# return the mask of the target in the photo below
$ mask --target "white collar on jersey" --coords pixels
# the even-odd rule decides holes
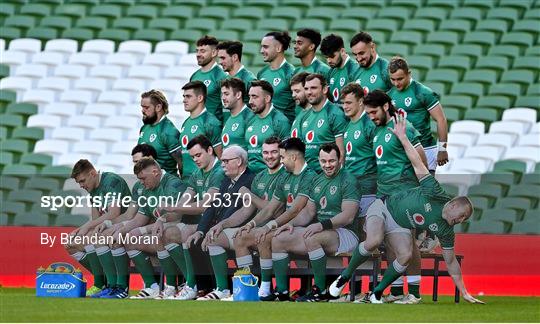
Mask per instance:
[[[305,162],[302,168],[298,174],[294,174],[296,175],[301,174],[307,167],[308,166],[306,162]]]
[[[202,111],[197,116],[191,117],[189,117],[193,119],[196,118],[200,116],[207,111],[206,107],[204,107]]]

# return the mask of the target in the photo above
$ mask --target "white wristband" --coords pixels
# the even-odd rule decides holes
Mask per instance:
[[[441,152],[446,152],[447,150],[447,142],[438,142],[438,151]]]
[[[105,224],[106,228],[109,228],[113,225],[111,220],[105,220],[103,223]]]
[[[269,228],[271,230],[276,229],[278,226],[278,222],[277,224],[276,220],[272,220],[268,222],[265,226]]]

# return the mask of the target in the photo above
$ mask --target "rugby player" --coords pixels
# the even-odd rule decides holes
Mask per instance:
[[[300,59],[301,65],[295,68],[293,74],[295,75],[302,72],[316,73],[323,75],[326,79],[330,70],[329,66],[319,60],[316,56],[316,51],[321,42],[321,35],[318,31],[308,28],[300,30],[296,33],[296,38],[294,42],[294,56]]]
[[[295,101],[296,106],[295,111],[296,116],[291,126],[291,137],[304,138],[300,131],[305,118],[311,111],[311,107],[307,99],[304,88],[305,80],[309,73],[305,72],[301,72],[294,75],[291,79],[290,83],[290,87],[292,92],[292,96]]]
[[[226,121],[222,130],[221,137],[221,141],[224,149],[231,145],[238,145],[247,151],[248,145],[245,139],[245,133],[247,125],[254,116],[253,111],[247,107],[245,99],[246,95],[245,86],[244,82],[240,79],[233,77],[221,81],[221,96],[224,107],[230,111],[230,116]]]
[[[363,32],[359,32],[351,39],[350,44],[351,51],[360,67],[356,76],[356,80],[363,88],[365,94],[377,89],[387,92],[392,86],[388,72],[388,61],[377,54],[376,49],[376,45],[370,34]]]
[[[217,46],[219,62],[223,70],[228,73],[230,78],[237,78],[243,81],[245,86],[244,96],[243,99],[246,104],[249,100],[248,92],[252,80],[256,79],[255,75],[250,71],[245,68],[241,61],[242,57],[243,44],[238,41],[222,41]]]

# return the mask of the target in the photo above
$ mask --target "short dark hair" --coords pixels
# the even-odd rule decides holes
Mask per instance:
[[[397,111],[392,102],[391,98],[383,91],[378,89],[369,93],[365,96],[363,100],[364,106],[375,107],[382,107],[383,105],[388,103],[389,107],[389,113],[391,116],[395,116]]]
[[[340,159],[341,155],[339,148],[336,143],[333,142],[329,143],[325,143],[319,146],[319,154],[322,150],[323,151],[327,153],[331,153],[332,150],[336,151],[336,153],[338,160]]]
[[[340,94],[341,99],[344,99],[346,95],[353,93],[357,100],[359,100],[364,98],[364,90],[358,83],[352,82],[343,87],[341,90],[341,96]]]
[[[162,108],[166,115],[167,113],[168,115],[168,103],[167,99],[165,95],[162,91],[154,89],[151,89],[151,90],[144,92],[141,94],[141,98],[150,98],[150,100],[153,106],[154,105],[161,104]]]
[[[320,49],[321,53],[325,56],[329,56],[338,51],[344,48],[344,42],[342,37],[338,35],[332,33],[323,38],[321,42],[321,47]]]
[[[71,177],[71,178],[75,179],[77,177],[82,173],[87,172],[91,170],[95,170],[95,169],[91,162],[86,159],[80,159],[80,160],[76,162],[72,170]]]
[[[238,60],[241,61],[243,49],[243,45],[241,42],[237,41],[222,41],[217,45],[216,49],[219,50],[225,50],[227,54],[231,56],[235,54],[238,56]]]
[[[200,145],[203,150],[207,151],[209,147],[213,147],[211,141],[204,135],[198,135],[190,140],[187,145],[186,148],[188,151],[196,145]],[[212,149],[213,155],[214,153]]]
[[[369,33],[362,31],[353,36],[353,37],[350,41],[350,47],[352,47],[356,45],[357,43],[362,42],[368,44],[373,42],[373,38],[372,37]]]
[[[251,83],[250,88],[255,87],[260,87],[267,93],[272,97],[273,97],[274,93],[273,87],[271,85],[268,81],[264,80],[253,80]]]
[[[137,144],[132,150],[130,155],[134,155],[138,153],[141,153],[143,157],[151,157],[155,159],[157,159],[157,152],[154,147],[148,144],[144,143],[145,144]]]
[[[310,80],[318,79],[320,82],[323,89],[327,84],[326,80],[323,75],[316,73],[312,73],[306,77],[305,82],[312,81]]]
[[[214,36],[206,35],[204,35],[204,36],[198,39],[196,43],[196,46],[202,46],[206,45],[213,46],[217,46],[219,42],[218,41]]]
[[[134,166],[134,174],[137,175],[145,169],[151,166],[155,166],[154,167],[160,168],[159,165],[153,158],[149,157],[144,157],[138,161]]]
[[[182,90],[194,90],[194,91],[197,96],[199,95],[203,95],[205,101],[206,101],[207,95],[207,90],[206,86],[203,82],[196,80],[198,81],[192,81],[185,84],[182,88]]]
[[[296,74],[291,78],[290,82],[290,86],[294,85],[295,84],[302,84],[302,86],[304,85],[307,77],[308,76],[311,74],[307,72],[301,72]]]
[[[315,51],[321,42],[321,36],[320,32],[310,28],[300,29],[296,34],[298,36],[303,37],[309,39],[315,46]]]
[[[388,69],[390,73],[394,73],[401,69],[402,70],[407,73],[409,72],[409,68],[408,64],[405,59],[399,56],[394,56],[391,60],[388,66]]]
[[[282,46],[282,50],[285,51],[290,47],[291,38],[288,32],[289,31],[273,31],[275,32],[270,32],[265,35],[264,37],[272,37],[278,41]]]
[[[221,83],[221,87],[229,88],[233,90],[234,94],[235,93],[241,92],[242,96],[242,99],[245,95],[246,89],[245,84],[241,79],[234,77],[232,78],[227,78],[222,80]]]
[[[279,144],[279,148],[287,151],[292,150],[296,151],[302,154],[302,156],[305,156],[305,152],[306,146],[304,142],[300,139],[295,137],[291,137],[284,140]]]
[[[275,136],[271,136],[267,138],[266,138],[264,142],[264,144],[269,144],[267,145],[274,144],[279,144],[281,143],[281,139],[279,137]]]

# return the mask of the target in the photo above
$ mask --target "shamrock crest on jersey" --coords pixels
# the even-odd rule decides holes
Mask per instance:
[[[239,125],[238,123],[233,123],[231,127],[232,131],[236,131],[238,129]]]
[[[322,127],[325,121],[323,120],[325,119],[319,119],[317,123],[317,127],[320,128]]]
[[[370,76],[370,83],[372,83],[372,84],[376,82],[377,80],[377,76],[378,75],[374,74]]]
[[[430,231],[434,232],[438,231],[438,225],[435,223],[431,224],[429,226]]]
[[[346,79],[343,77],[341,77],[340,80],[340,86],[343,87],[345,85]]]
[[[331,186],[330,189],[330,194],[333,195],[336,193],[337,189],[337,187],[335,186]]]
[[[408,98],[405,98],[404,102],[407,108],[408,107],[410,106],[412,102],[412,98],[410,97],[406,97]]]
[[[269,129],[269,126],[267,125],[265,125],[261,127],[261,132],[264,133]]]
[[[195,133],[197,131],[198,127],[198,125],[193,125],[190,130],[192,132],[190,133]]]
[[[360,130],[356,130],[354,133],[354,139],[358,139],[360,137],[361,133],[361,132]]]
[[[389,142],[392,136],[392,134],[388,133],[386,134],[385,135],[385,142]]]
[[[209,88],[209,84],[210,85],[212,81],[210,80],[204,80],[203,82],[207,88],[208,86]]]
[[[281,78],[274,78],[273,81],[273,85],[274,87],[278,85],[279,85],[280,81],[281,83]]]
[[[151,134],[149,138],[150,143],[151,142],[154,142],[157,137],[156,134]]]

